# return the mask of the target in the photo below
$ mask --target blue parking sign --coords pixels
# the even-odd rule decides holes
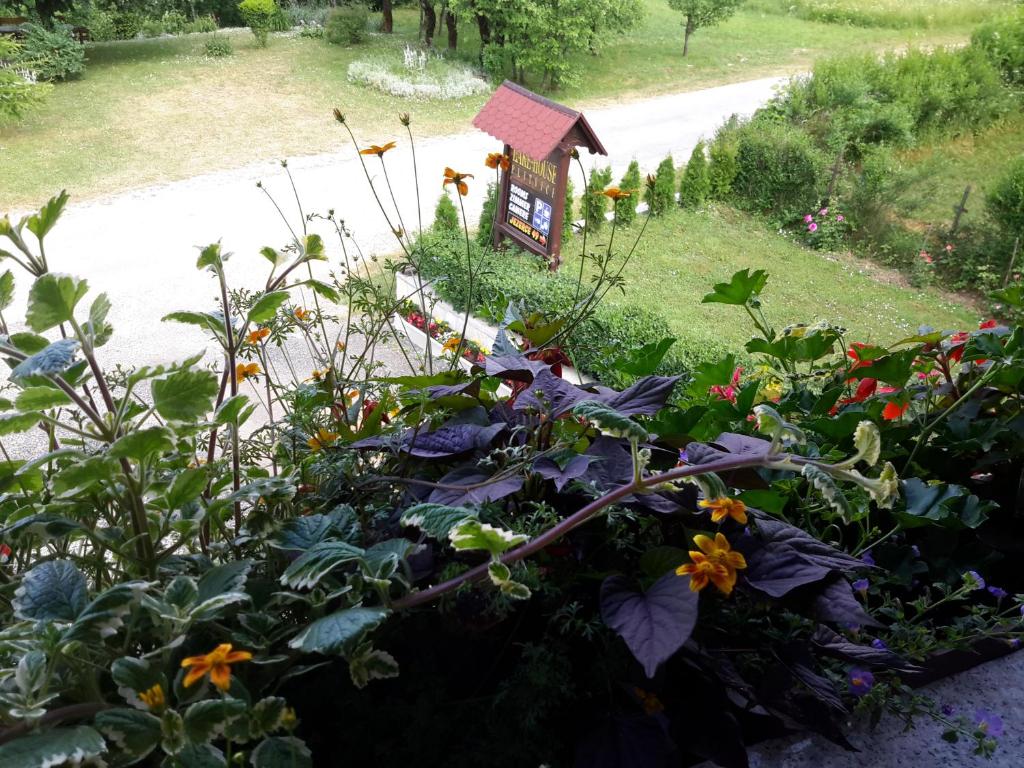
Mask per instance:
[[[535,202],[531,225],[545,236],[549,235],[552,215],[552,205],[536,197]]]

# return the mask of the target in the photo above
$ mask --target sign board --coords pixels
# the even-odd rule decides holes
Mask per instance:
[[[569,165],[573,148],[581,145],[593,152],[606,153],[582,114],[543,98],[514,83],[505,82],[474,120],[474,124],[504,142],[504,153],[508,159],[508,168],[502,172],[496,218],[492,229],[495,248],[505,238],[548,260],[553,270],[559,263]]]

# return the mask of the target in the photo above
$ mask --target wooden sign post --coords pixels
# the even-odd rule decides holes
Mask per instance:
[[[545,258],[553,271],[559,264],[569,166],[574,147],[586,147],[591,153],[608,154],[582,114],[544,98],[516,84],[506,81],[498,89],[473,121],[475,126],[502,141],[510,164],[501,176],[493,234],[495,248],[506,238],[523,248]]]

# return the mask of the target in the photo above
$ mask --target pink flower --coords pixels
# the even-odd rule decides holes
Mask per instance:
[[[805,223],[811,223],[813,220],[813,215],[811,214],[807,214],[803,219]]]
[[[926,250],[921,250],[919,255],[922,260],[927,264],[933,264],[934,260],[928,253]]]
[[[808,224],[808,231],[812,233],[817,231],[818,227],[816,223],[812,221],[812,222]]]
[[[726,400],[734,404],[737,402],[737,392],[740,382],[740,378],[743,368],[738,366],[734,371],[729,385],[714,385],[710,387],[709,393],[716,396],[719,400]]]
[[[822,208],[819,212],[820,217],[821,216],[827,216],[828,214],[828,208]]]
[[[945,246],[945,250],[947,253],[951,253],[954,249],[953,245],[949,243],[948,242]]]
[[[836,216],[836,220],[837,222],[841,222],[845,221],[845,217],[841,214],[837,214]]]

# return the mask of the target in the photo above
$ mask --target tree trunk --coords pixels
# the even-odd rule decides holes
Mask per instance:
[[[392,0],[382,0],[381,4],[382,14],[382,20],[381,31],[389,34],[393,32],[393,23]]]
[[[695,29],[693,18],[688,14],[685,29],[684,40],[683,57],[687,56],[688,50],[689,40]]]
[[[458,34],[457,25],[457,20],[454,14],[448,9],[445,15],[445,22],[447,29],[447,45],[448,49],[453,51],[457,49]]]
[[[477,14],[477,19],[479,34],[482,46],[490,45],[491,39],[489,21],[485,16]]]
[[[432,46],[437,26],[437,16],[433,0],[421,0],[420,4],[424,19],[423,23],[424,39],[427,46]]]

